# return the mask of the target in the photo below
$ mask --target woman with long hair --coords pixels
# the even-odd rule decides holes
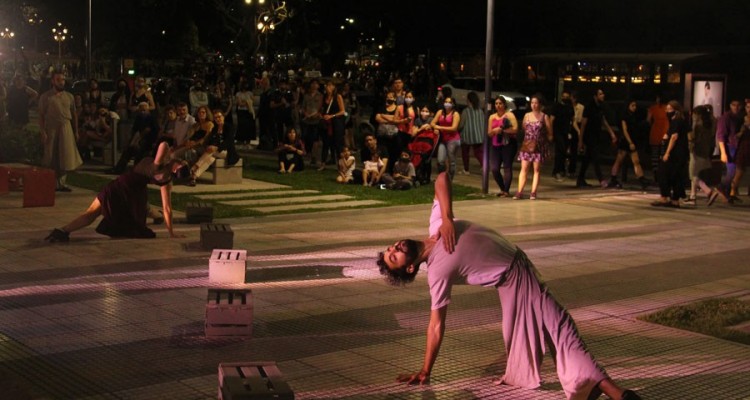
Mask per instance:
[[[495,112],[489,117],[488,126],[488,136],[491,140],[490,155],[490,167],[492,175],[500,190],[497,197],[508,197],[513,176],[512,164],[518,147],[516,136],[518,131],[518,123],[514,114],[507,109],[507,102],[504,97],[499,96],[494,100]],[[502,166],[503,173],[499,172]]]
[[[521,163],[517,191],[513,198],[514,200],[523,199],[523,191],[526,183],[529,167],[533,165],[533,174],[530,200],[536,200],[539,181],[540,168],[546,157],[546,150],[547,144],[553,140],[550,116],[542,112],[542,103],[540,95],[535,95],[531,97],[530,104],[531,111],[525,114],[522,124],[524,131],[523,141],[519,152],[518,159]]]
[[[326,162],[336,165],[340,151],[344,147],[345,124],[345,109],[343,97],[339,94],[335,83],[331,80],[326,83],[324,100],[322,111],[323,119],[326,129],[321,135],[322,139],[322,153],[318,170],[325,169]]]
[[[452,97],[446,96],[443,101],[443,107],[438,110],[431,124],[434,131],[440,135],[440,143],[438,146],[438,171],[448,171],[448,176],[452,180],[455,175],[457,154],[460,148],[461,140],[459,129],[461,118],[459,112],[455,110],[455,102]]]

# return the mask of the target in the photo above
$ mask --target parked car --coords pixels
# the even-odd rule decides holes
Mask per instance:
[[[116,82],[112,80],[106,79],[97,79],[98,84],[100,89],[102,93],[102,98],[103,104],[108,105],[112,96],[116,91]],[[74,82],[71,88],[71,92],[74,94],[79,94],[83,97],[85,102],[86,97],[89,87],[89,80],[80,80],[75,82]]]
[[[453,79],[452,81],[439,87],[438,90],[442,90],[442,88],[450,88],[457,106],[462,108],[467,106],[468,102],[467,97],[469,92],[475,91],[482,100],[485,89],[485,79],[476,77],[462,77]],[[492,87],[492,99],[500,95],[504,97],[508,104],[508,109],[517,112],[524,112],[530,99],[529,97],[521,93],[513,91],[500,91],[497,82],[493,82]]]

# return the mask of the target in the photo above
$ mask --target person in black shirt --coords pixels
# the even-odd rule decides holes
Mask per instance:
[[[572,123],[574,115],[574,109],[568,90],[561,93],[560,101],[552,109],[551,115],[554,137],[554,149],[555,155],[553,171],[553,175],[557,181],[561,181],[565,174],[565,163],[568,156],[568,151],[570,144],[570,138]]]
[[[687,133],[690,128],[684,117],[682,106],[677,101],[673,100],[667,104],[666,108],[667,116],[669,121],[668,140],[667,148],[662,158],[662,166],[659,170],[660,174],[659,179],[659,183],[661,198],[657,201],[650,205],[657,207],[663,207],[680,208],[679,199],[686,197],[684,182],[685,173],[689,156],[689,150]]]
[[[582,136],[578,143],[578,152],[582,155],[581,166],[577,180],[576,187],[590,187],[591,185],[587,183],[585,179],[588,166],[593,163],[595,175],[600,185],[606,185],[607,181],[603,181],[603,177],[599,163],[599,147],[598,143],[602,132],[602,127],[606,128],[610,136],[612,143],[616,143],[617,139],[612,129],[603,114],[603,104],[605,96],[602,90],[598,89],[591,102],[585,106],[583,116],[581,123],[581,132]]]

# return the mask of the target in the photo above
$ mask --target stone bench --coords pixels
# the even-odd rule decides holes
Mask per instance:
[[[228,166],[225,159],[216,159],[209,169],[209,170],[213,175],[213,184],[238,184],[242,183],[243,175],[243,161],[241,158],[238,162],[232,166]]]

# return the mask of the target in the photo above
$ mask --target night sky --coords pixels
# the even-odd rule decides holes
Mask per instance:
[[[724,0],[718,1],[693,0],[671,1],[640,0],[632,1],[597,0],[557,1],[530,0],[526,1],[495,1],[495,46],[502,52],[517,54],[536,49],[560,51],[583,51],[590,50],[651,52],[750,45],[750,8],[745,1]],[[415,1],[287,0],[292,16],[273,34],[276,46],[284,43],[323,52],[332,49],[339,52],[356,50],[358,37],[376,37],[379,42],[390,36],[397,52],[423,52],[427,49],[463,48],[473,50],[484,48],[487,2],[476,0],[456,2]],[[130,0],[126,1],[92,0],[94,12],[94,51],[120,53],[126,49],[138,56],[176,53],[173,48],[193,45],[192,31],[196,33],[198,45],[208,50],[219,50],[229,53],[254,46],[253,37],[244,38],[252,28],[247,22],[258,6],[247,6],[243,0]],[[47,25],[62,20],[78,39],[69,45],[73,51],[82,51],[86,22],[87,0],[25,0],[38,8]],[[23,1],[4,0],[0,6],[0,24],[13,26],[20,24],[16,10]],[[53,49],[56,45],[45,28],[40,45]],[[355,18],[355,24],[341,32],[340,27],[346,18]]]

